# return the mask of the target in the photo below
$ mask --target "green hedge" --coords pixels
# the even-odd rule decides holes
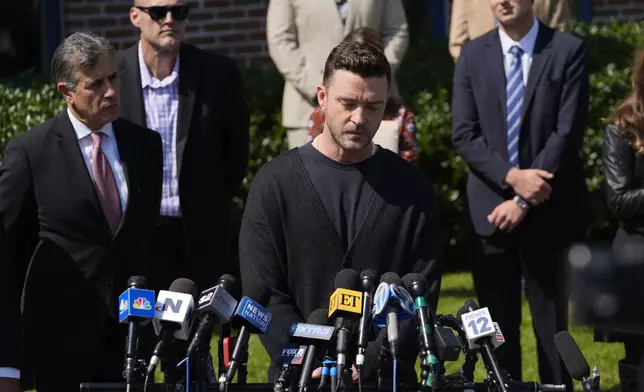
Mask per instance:
[[[466,165],[455,153],[451,143],[450,97],[453,66],[445,40],[433,41],[415,39],[397,76],[406,102],[416,114],[418,138],[421,151],[421,167],[432,179],[436,186],[441,217],[442,232],[448,256],[459,259],[466,230],[463,214],[464,200],[464,186],[467,170]],[[586,163],[587,182],[591,192],[590,201],[594,208],[595,220],[588,234],[592,238],[609,239],[614,228],[607,215],[602,194],[603,174],[601,156],[601,149],[604,126],[602,120],[629,91],[631,67],[639,47],[644,46],[644,26],[636,23],[606,26],[577,24],[573,32],[588,44],[591,76],[590,111],[586,137],[582,153]],[[282,78],[276,71],[248,70],[244,76],[253,113],[251,124],[251,156],[242,194],[236,201],[238,218],[250,181],[261,165],[286,149],[284,131],[280,124]],[[51,84],[42,78],[0,83],[0,158],[7,141],[13,136],[53,116],[63,108],[63,103]]]

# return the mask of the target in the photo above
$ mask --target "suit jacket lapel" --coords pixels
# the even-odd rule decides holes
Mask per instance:
[[[80,189],[74,191],[86,196],[87,201],[96,215],[94,219],[103,223],[104,229],[111,237],[109,226],[101,208],[97,193],[81,151],[75,131],[66,111],[65,111],[57,117],[55,126],[57,138],[57,143],[67,164],[68,171],[66,175],[72,176],[77,179]]]
[[[121,99],[121,105],[122,117],[130,119],[133,122],[143,127],[147,127],[144,107],[142,86],[138,56],[138,45],[135,45],[126,52],[124,60],[125,66],[120,75],[122,88]]]
[[[130,142],[130,135],[123,122],[119,119],[113,123],[113,128],[117,144],[119,154],[119,158],[124,172],[125,178],[128,188],[128,198],[126,207],[123,212],[122,217],[114,237],[119,233],[121,228],[126,222],[127,214],[132,198],[133,193],[137,191],[138,185],[135,180],[139,177],[132,171],[136,171],[138,167],[135,163],[137,159],[137,153],[132,149],[134,143]]]
[[[504,119],[506,115],[506,80],[504,64],[504,55],[501,46],[498,31],[490,35],[486,47],[485,73],[488,80],[488,89],[491,97],[496,98],[502,109],[503,117]]]
[[[197,87],[199,82],[199,72],[194,68],[196,67],[195,60],[191,58],[188,46],[182,45],[180,51],[179,76],[179,106],[178,110],[176,147],[177,151],[177,165],[179,176],[181,172],[183,154],[189,133],[194,106]]]
[[[529,108],[535,92],[536,87],[550,58],[551,53],[550,48],[554,31],[548,28],[543,23],[539,22],[539,29],[536,40],[534,50],[532,62],[529,73],[527,84],[524,95],[523,105],[521,115],[521,122],[523,123],[525,119],[527,110]]]
[[[490,137],[498,137],[497,141],[489,141],[493,145],[507,145],[506,127],[507,129],[506,120],[507,113],[506,102],[506,80],[504,64],[504,56],[500,41],[498,29],[492,34],[490,34],[486,47],[484,68],[482,71],[487,81],[488,94],[490,98],[490,110],[501,115],[499,124],[503,124],[503,128],[498,132],[491,133]],[[502,156],[507,157],[507,152],[505,148],[500,151]]]

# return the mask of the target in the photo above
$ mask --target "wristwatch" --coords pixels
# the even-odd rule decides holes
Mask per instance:
[[[515,196],[513,200],[514,200],[519,207],[524,210],[528,210],[530,207],[529,203],[519,196]]]

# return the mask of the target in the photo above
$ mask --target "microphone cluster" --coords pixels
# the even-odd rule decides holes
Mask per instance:
[[[204,291],[200,295],[195,283],[189,279],[181,278],[175,280],[168,290],[160,290],[155,299],[155,291],[145,289],[146,279],[137,275],[128,279],[128,288],[119,296],[119,322],[128,324],[124,373],[127,391],[131,391],[133,387],[143,385],[145,389],[162,359],[176,340],[189,341],[184,358],[177,366],[181,366],[185,361],[186,378],[178,382],[189,386],[192,382],[197,392],[207,390],[209,385],[215,385],[219,380],[220,390],[225,391],[239,370],[238,383],[245,383],[248,342],[251,333],[267,333],[272,321],[272,315],[266,309],[270,296],[270,289],[262,286],[252,286],[240,299],[236,279],[230,275],[223,275],[217,285]],[[218,381],[214,370],[210,353],[210,342],[214,326],[230,325],[239,330],[234,346],[225,356],[221,353],[220,357],[231,357],[227,363],[220,363],[220,377]],[[140,326],[151,322],[158,337],[148,361],[136,357]],[[220,335],[220,339],[228,339],[231,337]],[[194,380],[189,379],[192,371]]]
[[[319,378],[318,391],[352,390],[356,380],[361,391],[361,375],[367,361],[379,361],[377,377],[378,389],[395,391],[399,386],[397,364],[402,354],[399,347],[402,332],[416,334],[421,371],[414,387],[425,390],[446,389],[500,391],[534,391],[565,392],[565,385],[551,385],[514,381],[499,365],[494,351],[505,342],[500,326],[493,321],[488,308],[479,308],[474,300],[468,299],[455,315],[436,315],[428,305],[426,282],[422,276],[412,273],[400,277],[390,271],[379,277],[374,270],[357,271],[345,269],[336,274],[334,289],[329,298],[328,306],[310,312],[305,322],[293,323],[289,329],[289,341],[284,347],[277,362],[277,375],[274,381],[274,392],[307,392],[314,374]],[[236,376],[238,386],[245,387],[250,333],[267,334],[274,316],[266,309],[270,298],[269,287],[252,286],[240,296],[236,279],[230,275],[223,275],[216,286],[199,293],[194,282],[183,278],[176,279],[167,290],[161,290],[155,298],[154,291],[145,289],[145,278],[136,276],[129,279],[127,288],[119,298],[119,321],[128,325],[124,371],[127,389],[143,384],[145,388],[174,340],[189,341],[184,358],[186,377],[177,384],[194,385],[196,391],[205,391],[214,386],[225,392]],[[560,355],[574,379],[581,381],[585,392],[599,392],[599,375],[596,367],[591,377],[589,366],[568,332],[560,332],[554,339]],[[148,362],[136,357],[139,327],[151,321],[158,338]],[[215,326],[220,326],[219,366],[217,379],[210,354],[210,342]],[[380,357],[367,359],[367,348],[379,329],[384,329]],[[484,383],[474,383],[474,368],[480,355],[488,374]],[[466,359],[456,374],[445,375],[445,362],[458,360],[462,353]],[[400,322],[407,320],[411,328],[399,330]],[[235,339],[230,336],[230,327],[239,331]]]

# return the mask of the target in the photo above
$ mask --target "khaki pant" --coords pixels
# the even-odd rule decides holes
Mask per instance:
[[[287,128],[287,136],[288,148],[291,149],[302,146],[307,143],[308,129],[306,128]]]

